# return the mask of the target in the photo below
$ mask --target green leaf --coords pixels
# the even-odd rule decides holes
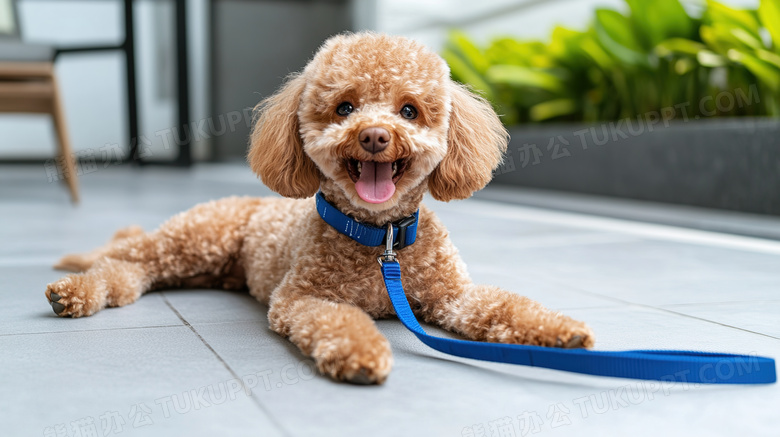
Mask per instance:
[[[458,53],[478,72],[482,74],[486,71],[489,66],[489,62],[488,61],[482,52],[463,32],[457,31],[452,31],[449,36],[448,45],[451,49]]]
[[[752,48],[757,49],[763,48],[763,45],[759,37],[754,36],[748,32],[743,29],[739,28],[733,28],[729,31],[734,37],[742,43]]]
[[[553,30],[551,35],[551,39],[547,49],[551,55],[560,60],[572,62],[577,58],[581,58],[581,49],[579,46],[581,41],[586,35],[582,32],[569,29],[557,25]]]
[[[708,50],[704,50],[696,54],[696,58],[699,63],[700,64],[705,67],[721,67],[727,65],[727,60],[722,56]]]
[[[721,54],[726,55],[729,50],[734,49],[742,51],[752,51],[762,46],[758,40],[752,40],[748,34],[740,29],[731,27],[722,23],[717,23],[712,25],[703,25],[700,30],[701,36],[706,44],[715,51]]]
[[[616,11],[608,9],[597,9],[594,23],[594,27],[598,40],[605,49],[615,57],[625,63],[631,65],[648,65],[646,54],[642,53],[642,48],[634,34],[629,19]]]
[[[466,62],[457,54],[450,49],[446,49],[442,52],[442,56],[448,64],[454,79],[464,83],[469,84],[475,89],[482,92],[483,96],[487,99],[493,101],[493,95],[492,87],[483,79],[481,75]]]
[[[506,38],[493,41],[486,51],[486,57],[491,64],[505,64],[544,68],[554,66],[556,63],[545,44],[537,41],[522,42]]]
[[[522,47],[522,44],[516,40],[508,38],[502,38],[492,41],[485,51],[485,55],[490,65],[498,63],[515,65],[528,66],[529,53],[526,47]]]
[[[780,52],[780,1],[776,0],[761,0],[758,10],[758,15],[762,24],[768,31],[772,39],[775,51]]]
[[[758,58],[771,64],[772,64],[778,68],[780,68],[780,55],[774,53],[763,49],[760,49],[755,52]]]
[[[634,51],[640,52],[642,48],[633,31],[630,20],[625,16],[616,11],[609,9],[597,9],[595,12],[596,15],[595,20],[596,30],[601,31],[612,40],[619,43],[625,47]]]
[[[707,50],[707,48],[704,44],[684,38],[672,38],[662,42],[655,47],[655,51],[657,55],[662,57],[674,54],[682,54],[696,56],[699,52]]]
[[[541,121],[572,114],[577,111],[577,105],[574,100],[566,98],[562,98],[560,99],[556,99],[537,104],[530,108],[529,113],[531,120],[536,121]]]
[[[750,54],[732,48],[728,53],[728,58],[743,65],[760,80],[763,82],[773,90],[776,91],[780,90],[780,69],[771,64],[764,61]]]
[[[736,26],[748,32],[755,38],[760,38],[760,24],[756,15],[755,11],[740,9],[735,9],[712,0],[707,0],[707,7],[706,14],[710,21],[714,23],[724,23],[732,26]]]
[[[581,43],[581,48],[601,69],[606,70],[612,67],[615,62],[596,40],[590,34],[588,37],[583,39]]]
[[[559,93],[564,91],[564,83],[556,76],[546,72],[534,70],[529,68],[511,65],[494,65],[488,69],[486,76],[491,82],[509,85],[519,87],[525,87],[538,88],[555,93]]]
[[[677,59],[674,63],[674,67],[675,73],[681,76],[688,73],[692,71],[696,68],[696,63],[688,57],[686,57]]]
[[[689,38],[693,36],[695,28],[693,20],[688,15],[678,0],[626,0],[631,11],[631,18],[632,22],[639,32],[639,36],[646,50],[650,50],[664,40],[676,37]]]

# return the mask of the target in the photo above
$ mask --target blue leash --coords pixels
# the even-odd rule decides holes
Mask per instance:
[[[582,349],[564,349],[547,347],[471,341],[437,337],[427,334],[417,321],[409,304],[402,286],[400,265],[393,250],[414,242],[415,236],[409,229],[416,231],[418,212],[396,224],[389,224],[386,230],[361,223],[342,213],[326,201],[321,193],[317,194],[317,208],[322,218],[341,233],[349,236],[362,244],[373,246],[385,245],[385,252],[378,257],[385,285],[398,318],[421,341],[433,349],[452,355],[480,360],[541,367],[593,375],[687,383],[730,384],[763,384],[776,382],[775,361],[771,358],[747,355],[669,350],[597,351]],[[371,244],[365,244],[351,235],[370,235]]]
[[[435,337],[426,333],[415,318],[402,287],[400,266],[397,260],[380,261],[383,278],[396,314],[405,327],[414,333],[418,339],[430,347],[447,354],[474,359],[547,368],[594,375],[674,382],[731,384],[751,384],[774,383],[776,379],[774,360],[770,358],[742,355],[670,350],[594,351],[583,349],[567,349],[499,343],[490,343]]]

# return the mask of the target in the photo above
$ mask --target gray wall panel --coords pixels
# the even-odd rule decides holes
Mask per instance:
[[[263,98],[274,92],[289,73],[300,70],[327,37],[350,29],[352,22],[349,1],[316,2],[302,1],[251,1],[223,0],[214,2],[213,53],[213,114],[214,118],[253,106]],[[232,129],[214,138],[214,157],[220,161],[245,157],[249,130],[246,116]]]

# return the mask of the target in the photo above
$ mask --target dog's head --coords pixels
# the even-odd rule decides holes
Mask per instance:
[[[291,77],[279,91],[259,104],[248,157],[251,167],[271,189],[287,197],[302,198],[314,195],[324,180],[332,180],[354,207],[376,212],[383,211],[403,203],[407,194],[426,186],[436,200],[465,199],[488,183],[506,148],[507,138],[506,132],[490,105],[450,79],[448,66],[439,56],[410,39],[370,33],[337,36],[327,40],[302,72]]]

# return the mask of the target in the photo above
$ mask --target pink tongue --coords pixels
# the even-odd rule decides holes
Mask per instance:
[[[381,163],[369,161],[362,161],[360,177],[355,186],[357,192],[361,199],[367,202],[377,204],[382,203],[390,199],[395,191],[395,186],[392,180],[392,163]]]

